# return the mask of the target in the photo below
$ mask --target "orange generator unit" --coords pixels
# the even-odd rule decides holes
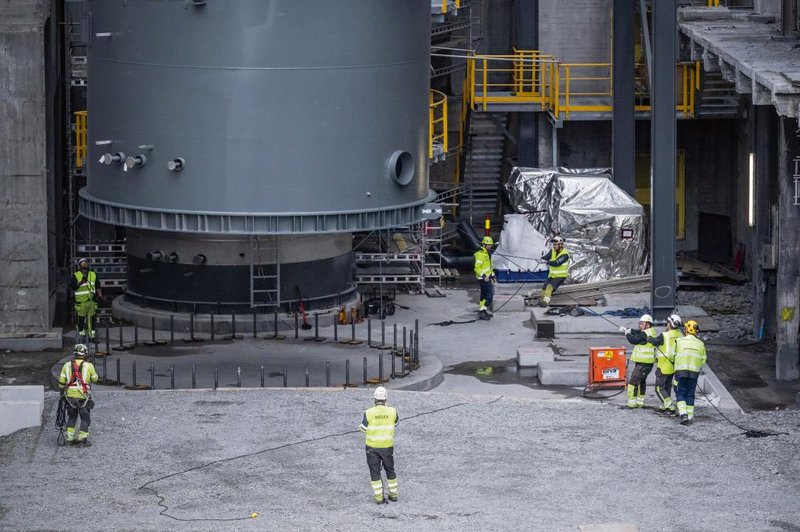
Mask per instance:
[[[625,347],[590,347],[589,360],[589,383],[587,387],[587,391],[591,391],[603,388],[608,388],[625,387],[626,383],[626,374],[627,364]]]

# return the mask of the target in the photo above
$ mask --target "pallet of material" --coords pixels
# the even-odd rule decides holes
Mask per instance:
[[[740,284],[747,282],[750,279],[746,276],[720,264],[715,263],[711,264],[683,255],[679,255],[676,260],[678,268],[683,276],[687,277],[696,278],[697,280],[722,281]]]

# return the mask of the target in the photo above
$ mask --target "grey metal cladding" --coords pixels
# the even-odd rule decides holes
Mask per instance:
[[[81,193],[81,213],[91,218],[114,224],[157,230],[217,233],[302,233],[355,231],[419,222],[423,203],[432,200],[428,185],[428,114],[430,17],[428,0],[209,0],[201,7],[185,1],[91,0],[93,38],[89,51],[89,138],[88,185]],[[392,179],[389,158],[399,150],[412,155],[414,178],[405,187]],[[119,152],[129,156],[146,155],[146,163],[123,172],[123,164],[100,164],[103,154]],[[186,161],[181,171],[169,171],[167,164],[178,157]]]

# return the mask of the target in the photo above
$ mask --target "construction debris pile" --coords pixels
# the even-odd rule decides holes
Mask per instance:
[[[587,283],[638,276],[647,273],[649,260],[646,219],[643,207],[611,181],[610,171],[606,169],[568,169],[563,167],[546,169],[515,167],[505,187],[511,206],[519,213],[525,214],[533,230],[547,237],[559,235],[565,239],[565,247],[571,252],[570,282]]]
[[[677,302],[681,305],[692,305],[702,308],[721,327],[718,332],[700,334],[703,339],[714,340],[728,340],[755,341],[752,314],[752,286],[749,282],[741,285],[719,284],[715,290],[705,290],[701,291],[689,290],[678,290],[677,295]]]

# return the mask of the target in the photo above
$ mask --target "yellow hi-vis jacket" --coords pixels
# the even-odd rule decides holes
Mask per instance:
[[[96,274],[93,270],[89,270],[85,276],[84,276],[83,272],[79,271],[75,272],[74,276],[77,287],[74,292],[74,297],[75,303],[81,303],[93,299],[96,292]]]
[[[92,383],[98,382],[99,378],[92,363],[79,359],[74,359],[65,363],[61,371],[59,380],[60,388],[67,387],[66,394],[69,397],[84,400],[88,397]],[[81,378],[76,377],[73,380],[73,363],[78,370]]]
[[[631,361],[646,364],[652,364],[656,362],[655,346],[651,344],[647,343],[645,344],[638,344],[633,347]],[[657,336],[653,327],[651,327],[642,331],[647,336],[652,338]]]
[[[548,267],[549,269],[548,278],[564,278],[568,277],[569,262],[570,262],[569,252],[564,247],[557,253],[554,248],[551,250],[550,257],[548,261]],[[558,261],[566,255],[566,259],[561,264],[551,265],[552,262]]]
[[[395,427],[399,421],[399,417],[395,408],[380,404],[366,410],[363,416],[359,429],[366,434],[365,442],[367,447],[376,448],[389,448],[394,446],[394,437]]]
[[[493,273],[492,261],[489,252],[484,248],[482,247],[474,253],[475,264],[474,268],[475,276],[479,279],[483,276],[490,277]]]
[[[674,362],[675,358],[675,350],[676,340],[683,336],[680,330],[675,329],[662,332],[663,341],[661,345],[656,346],[657,366],[663,375],[669,375],[675,372]]]
[[[688,334],[676,340],[675,368],[676,372],[676,377],[686,377],[691,373],[698,374],[707,359],[705,344],[693,335]]]

